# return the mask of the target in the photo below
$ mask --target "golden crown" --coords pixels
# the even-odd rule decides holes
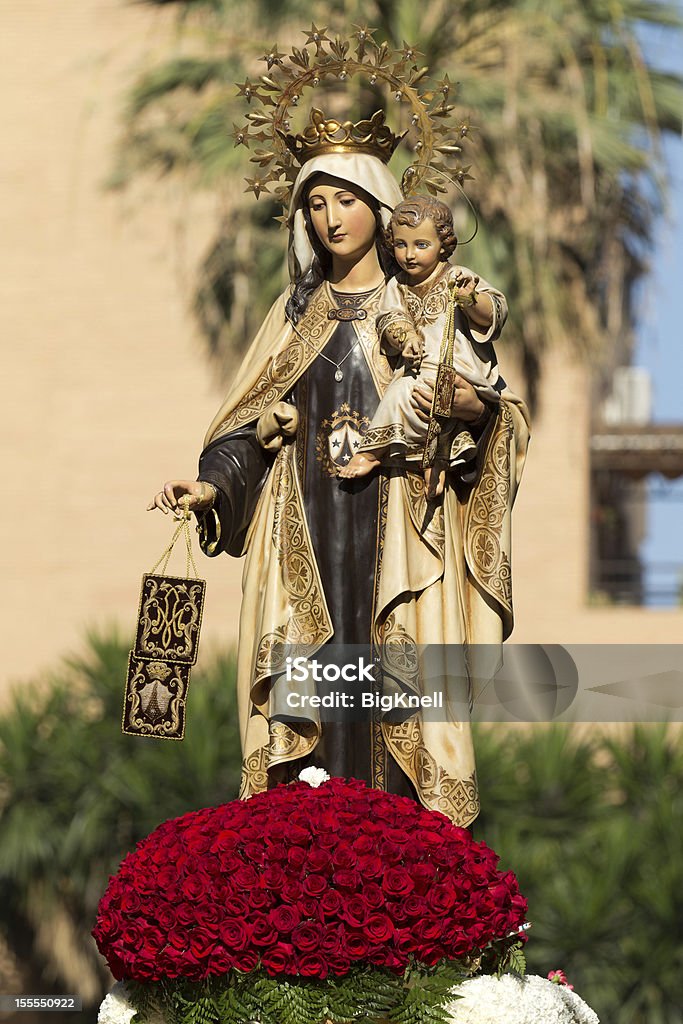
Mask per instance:
[[[397,135],[393,133],[386,123],[384,111],[378,110],[370,118],[356,122],[339,120],[332,118],[326,119],[322,110],[313,107],[310,114],[309,123],[303,132],[295,135],[278,132],[289,150],[300,165],[319,155],[334,153],[361,153],[377,157],[386,164],[403,137],[407,134],[407,130]]]

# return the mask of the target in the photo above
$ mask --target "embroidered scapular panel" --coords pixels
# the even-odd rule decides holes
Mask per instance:
[[[123,711],[122,730],[125,734],[179,740],[183,738],[185,725],[185,708],[191,668],[185,664],[137,659],[132,652],[129,659]]]
[[[144,574],[142,583],[137,630],[133,653],[135,657],[193,664],[196,660],[205,591],[205,582],[200,580],[152,574]]]

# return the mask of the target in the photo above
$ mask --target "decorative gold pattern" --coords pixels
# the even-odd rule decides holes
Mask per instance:
[[[393,756],[415,785],[421,800],[430,809],[440,811],[461,827],[468,825],[477,817],[480,807],[475,771],[466,780],[448,776],[444,768],[439,765],[424,745],[420,723],[415,715],[400,723],[382,723]]]
[[[433,323],[447,311],[449,298],[449,272],[444,272],[435,283],[429,282],[429,287],[422,292],[419,285],[403,289],[408,309],[414,324],[419,325]],[[448,271],[453,269],[450,265],[446,265]]]
[[[123,710],[122,730],[125,734],[179,740],[183,739],[185,724],[185,705],[190,675],[190,665],[138,659],[130,652]]]
[[[357,411],[352,411],[348,403],[344,403],[328,417],[321,421],[320,428],[316,436],[316,458],[324,475],[336,477],[340,466],[346,465],[361,447],[365,434],[371,420]]]
[[[205,581],[164,575],[144,574],[142,583],[136,639],[133,653],[136,658],[161,659],[165,661],[193,664],[196,660],[199,632],[201,624],[205,591]]]
[[[395,612],[391,612],[380,626],[382,668],[385,673],[407,687],[414,692],[419,693],[419,666],[417,648],[414,640],[398,620]]]
[[[239,799],[244,800],[257,793],[264,792],[268,787],[268,747],[259,747],[242,760],[241,784],[239,794]]]
[[[443,504],[427,503],[424,480],[421,474],[413,473],[405,473],[405,492],[408,504],[409,514],[414,525],[423,539],[439,557],[443,559],[445,550],[445,530]]]
[[[408,447],[405,434],[405,430],[402,424],[397,423],[393,423],[386,426],[371,428],[364,433],[363,441],[359,449],[361,451],[372,450],[379,451],[392,445],[400,445],[406,448]]]
[[[336,326],[327,319],[330,300],[325,286],[321,286],[312,298],[304,318],[288,338],[286,345],[272,357],[256,382],[215,433],[214,438],[231,432],[239,427],[256,419],[274,403],[283,399],[298,378],[319,354]]]
[[[499,413],[491,435],[481,477],[470,498],[465,529],[467,562],[478,583],[511,614],[512,608],[511,569],[509,560],[503,548],[501,534],[504,521],[509,506],[510,470],[510,447],[513,431],[511,413],[504,402],[499,405]]]

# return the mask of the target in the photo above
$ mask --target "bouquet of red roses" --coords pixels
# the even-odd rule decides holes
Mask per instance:
[[[316,787],[303,780],[239,801],[194,812],[162,824],[123,861],[100,903],[94,936],[115,977],[129,982],[140,1021],[155,1008],[172,1021],[235,1024],[253,1019],[280,1024],[333,1020],[344,1022],[363,1016],[400,1019],[409,1007],[412,1021],[434,1020],[452,987],[478,967],[483,954],[499,963],[517,945],[527,906],[512,872],[498,872],[496,854],[440,813],[428,811],[412,801],[369,788],[358,780],[331,779]]]

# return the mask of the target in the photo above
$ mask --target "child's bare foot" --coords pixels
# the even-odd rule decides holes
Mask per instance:
[[[445,470],[443,467],[431,466],[425,470],[426,495],[429,500],[438,497],[443,494],[445,483]]]
[[[378,465],[380,460],[369,451],[368,453],[357,453],[346,466],[340,468],[337,475],[342,478],[348,478],[361,477],[367,475]]]

